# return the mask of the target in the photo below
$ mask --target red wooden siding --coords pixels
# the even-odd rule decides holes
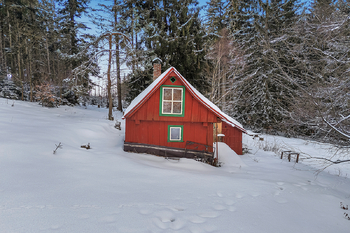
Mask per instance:
[[[239,155],[242,155],[242,131],[235,127],[233,127],[225,122],[222,122],[222,132],[225,136],[224,138],[224,142],[233,150]]]
[[[170,122],[144,121],[140,121],[140,124],[136,124],[136,122],[132,120],[126,119],[126,128],[127,132],[125,138],[125,142],[139,143],[172,147],[185,148],[186,141],[192,141],[203,144],[212,146],[213,142],[213,133],[212,124],[208,124],[208,126],[205,126],[201,123],[196,123],[186,122],[182,123],[178,122]],[[183,142],[168,142],[168,125],[183,125]]]

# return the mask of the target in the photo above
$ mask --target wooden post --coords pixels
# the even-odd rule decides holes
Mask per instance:
[[[218,163],[218,136],[217,135],[218,135],[217,131],[218,125],[218,123],[216,123],[216,155],[217,155],[216,158]]]

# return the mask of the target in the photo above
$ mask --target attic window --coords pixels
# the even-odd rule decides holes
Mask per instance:
[[[163,85],[165,86],[161,86],[160,93],[160,116],[168,116],[183,117],[184,115],[185,92],[185,87],[181,86],[169,86]]]
[[[176,78],[175,77],[171,77],[170,80],[173,84],[176,80]]]

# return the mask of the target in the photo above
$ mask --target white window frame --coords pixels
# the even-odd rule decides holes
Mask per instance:
[[[160,112],[164,115],[183,115],[184,107],[184,95],[183,97],[184,92],[184,88],[180,87],[171,87],[165,86],[167,87],[162,87],[162,100],[161,105],[162,103],[161,109],[162,107],[162,112]],[[166,89],[171,89],[172,93],[172,100],[164,100],[165,90]],[[173,100],[174,96],[174,90],[180,90],[181,92],[181,100]],[[175,113],[173,112],[174,108],[174,103],[181,103],[181,112],[179,113]],[[164,112],[164,108],[163,103],[166,102],[171,103],[171,112]]]
[[[183,125],[169,125],[168,128],[168,142],[183,142]],[[179,139],[175,139],[171,138],[171,133],[172,129],[179,129],[179,137],[180,137]]]

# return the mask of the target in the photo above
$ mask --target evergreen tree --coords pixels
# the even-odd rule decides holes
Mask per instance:
[[[211,1],[207,2],[207,7],[205,17],[206,18],[205,23],[206,30],[209,35],[213,35],[215,39],[215,37],[220,37],[219,32],[224,28],[228,28],[229,21],[227,18],[226,7],[227,5],[226,0],[209,0]]]
[[[244,45],[246,56],[246,66],[243,72],[237,75],[234,81],[235,88],[234,105],[235,116],[243,123],[256,130],[278,131],[283,130],[281,123],[289,116],[289,109],[293,98],[297,95],[294,84],[294,71],[297,71],[296,66],[293,62],[293,55],[288,53],[285,44],[289,41],[295,40],[294,36],[288,31],[297,19],[296,12],[298,8],[295,0],[287,1],[272,1],[260,2],[251,14],[255,17],[248,20],[249,24],[240,28],[233,34],[236,39],[238,44]],[[243,14],[252,9],[251,5],[247,8],[243,9]]]
[[[154,57],[158,57],[163,61],[162,70],[164,70],[173,65],[192,85],[199,89],[204,90],[208,87],[203,72],[205,51],[203,50],[204,42],[204,32],[202,27],[202,23],[199,17],[199,9],[196,0],[188,0],[179,2],[175,0],[155,0],[143,5],[150,7],[148,14],[145,19],[145,39],[146,47],[154,52]]]
[[[76,20],[82,16],[82,14],[87,12],[87,5],[90,0],[59,0],[61,7],[58,12],[60,20],[59,24],[61,29],[59,33],[64,35],[61,40],[61,58],[65,60],[67,70],[72,71],[68,75],[70,88],[74,89],[77,94],[81,96],[87,95],[90,88],[91,81],[89,78],[89,74],[96,74],[97,70],[95,65],[81,67],[82,64],[90,59],[94,52],[90,50],[86,49],[92,36],[85,34],[80,31],[87,29],[86,25]]]
[[[331,131],[325,130],[330,127],[325,122],[335,124],[338,129],[343,130],[348,130],[348,122],[343,116],[349,115],[349,82],[350,60],[348,56],[350,45],[348,40],[350,33],[350,26],[348,18],[349,7],[342,1],[335,3],[331,1],[317,1],[312,6],[309,12],[303,14],[303,18],[298,25],[297,29],[302,42],[300,48],[299,56],[295,58],[303,65],[300,69],[304,77],[302,84],[305,91],[302,97],[295,100],[292,116],[298,121],[294,125],[299,125],[299,132],[315,137],[329,140],[336,139],[335,143],[343,143],[342,137]]]
[[[62,9],[58,12],[62,15],[62,19],[61,23],[63,27],[64,32],[69,36],[70,44],[70,55],[77,54],[79,49],[78,48],[78,40],[79,42],[78,35],[77,37],[78,31],[76,31],[80,28],[84,29],[87,27],[83,24],[77,22],[76,18],[80,18],[84,12],[86,14],[88,1],[90,0],[58,0],[59,3],[61,3]],[[74,64],[73,67],[75,68]]]

